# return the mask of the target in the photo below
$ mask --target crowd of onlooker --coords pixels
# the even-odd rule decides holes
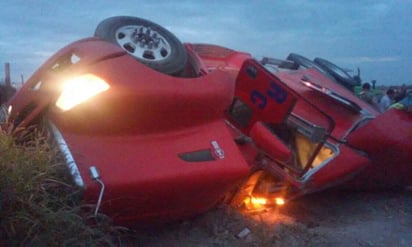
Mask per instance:
[[[383,96],[379,96],[372,92],[370,83],[365,83],[362,85],[362,89],[359,95],[359,97],[376,108],[376,109],[382,113],[391,108],[402,109],[412,111],[412,90],[408,90],[406,86],[404,85],[398,88],[392,87],[386,89]]]

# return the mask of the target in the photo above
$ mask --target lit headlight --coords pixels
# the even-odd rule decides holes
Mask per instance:
[[[102,79],[92,74],[86,74],[81,76],[65,80],[62,84],[62,91],[60,96],[56,102],[56,106],[64,111],[68,110],[81,103],[98,94],[109,89],[109,85]]]

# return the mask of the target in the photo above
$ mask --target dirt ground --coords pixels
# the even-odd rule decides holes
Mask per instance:
[[[159,228],[134,232],[129,240],[121,240],[123,245],[156,246],[310,246],[412,246],[412,189],[403,191],[357,192],[342,191],[338,192],[320,192],[289,203],[281,208],[271,210],[257,214],[242,214],[237,211],[223,206],[214,209],[193,219],[175,223]]]

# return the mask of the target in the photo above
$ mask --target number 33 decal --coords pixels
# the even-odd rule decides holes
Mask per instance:
[[[270,80],[270,88],[265,91],[266,95],[261,92],[257,90],[253,90],[250,95],[250,98],[253,104],[254,103],[259,109],[263,109],[266,107],[268,99],[266,98],[268,97],[273,100],[278,104],[282,104],[287,98],[287,92],[274,82]]]

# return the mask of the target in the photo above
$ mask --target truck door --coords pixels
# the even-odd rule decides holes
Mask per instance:
[[[242,130],[244,134],[249,134],[250,130],[257,121],[274,124],[279,124],[283,122],[290,113],[296,102],[297,98],[293,91],[286,86],[282,81],[256,61],[252,59],[248,59],[243,64],[236,80],[235,98],[229,111],[229,115],[236,127]]]

